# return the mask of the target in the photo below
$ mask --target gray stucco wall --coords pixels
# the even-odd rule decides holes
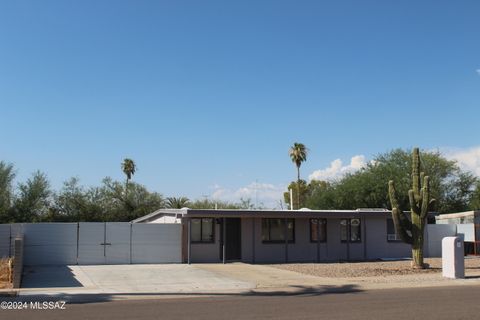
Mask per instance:
[[[242,261],[247,262],[253,263],[253,257],[255,250],[253,246],[254,242],[252,236],[253,230],[259,227],[252,225],[255,223],[255,219],[251,218],[243,218],[241,224],[242,236],[241,253],[242,257]],[[258,236],[257,234],[255,240],[258,241]]]
[[[326,259],[327,261],[335,259],[346,259],[347,257],[346,245],[342,244],[340,238],[340,219],[327,219],[327,243],[326,241],[327,254]]]
[[[387,219],[382,217],[377,218],[370,218],[366,220],[366,252],[367,259],[388,258],[402,258],[411,256],[411,249],[409,245],[399,241],[387,241]]]
[[[220,228],[219,224],[215,224],[215,232],[214,237],[215,241],[212,243],[191,243],[191,262],[220,262],[220,255],[219,257],[220,249]]]
[[[397,258],[410,256],[410,247],[402,242],[387,242],[387,226],[386,217],[370,217],[361,219],[362,224],[361,231],[361,243],[342,243],[340,239],[340,219],[327,219],[327,241],[320,244],[320,261],[354,260],[365,260],[381,258]],[[309,218],[296,218],[295,223],[295,243],[288,244],[287,254],[284,243],[261,243],[261,218],[242,218],[241,225],[242,235],[241,242],[242,262],[268,263],[273,262],[282,263],[286,261],[286,254],[289,262],[308,262],[317,261],[317,244],[310,241]],[[216,223],[215,234],[215,242],[211,244],[191,244],[191,256],[192,262],[220,262],[220,227]]]

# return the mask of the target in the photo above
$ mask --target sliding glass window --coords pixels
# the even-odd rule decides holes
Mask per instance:
[[[214,218],[195,218],[191,220],[191,243],[214,243]]]
[[[272,218],[262,218],[262,243],[285,243],[285,228],[287,228],[288,243],[295,243],[295,223],[294,219]]]

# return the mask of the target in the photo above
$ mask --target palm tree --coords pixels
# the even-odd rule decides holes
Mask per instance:
[[[166,204],[167,208],[176,209],[180,209],[186,207],[190,202],[190,200],[186,197],[167,197],[166,202]]]
[[[134,175],[137,168],[135,162],[131,159],[127,158],[126,157],[121,165],[121,167],[123,172],[126,176],[126,184],[125,193],[127,196],[128,185],[130,179],[131,181],[132,176]]]
[[[308,150],[304,144],[295,142],[289,151],[289,155],[292,161],[296,165],[297,169],[297,182],[301,181],[300,180],[300,167],[302,163],[303,162],[307,160],[307,158]]]
[[[293,163],[296,165],[297,169],[297,205],[299,209],[300,207],[300,167],[303,162],[307,160],[307,158],[308,150],[304,144],[295,142],[289,151],[289,155]]]

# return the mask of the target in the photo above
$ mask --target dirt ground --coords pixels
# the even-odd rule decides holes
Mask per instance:
[[[270,266],[277,268],[315,276],[330,278],[345,278],[368,277],[374,277],[396,275],[416,275],[436,273],[441,273],[442,269],[442,265],[441,258],[429,258],[424,260],[430,267],[422,270],[412,269],[410,260],[388,261],[363,262],[349,263],[309,263],[287,264],[275,264]],[[467,276],[470,273],[476,273],[480,272],[480,257],[467,257],[465,260],[465,272]]]

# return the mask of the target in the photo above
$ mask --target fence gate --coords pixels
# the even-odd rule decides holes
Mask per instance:
[[[105,244],[103,245],[106,259],[106,264],[127,264],[131,263],[131,224],[118,222],[119,223],[106,223],[105,230]]]
[[[84,223],[80,222],[78,225],[78,249],[77,260],[78,264],[106,264],[105,239],[105,223],[90,223],[86,222]]]
[[[130,246],[131,232],[131,224],[118,222],[96,223],[90,223],[86,222],[78,224],[78,264],[127,264],[131,263],[131,250]]]

